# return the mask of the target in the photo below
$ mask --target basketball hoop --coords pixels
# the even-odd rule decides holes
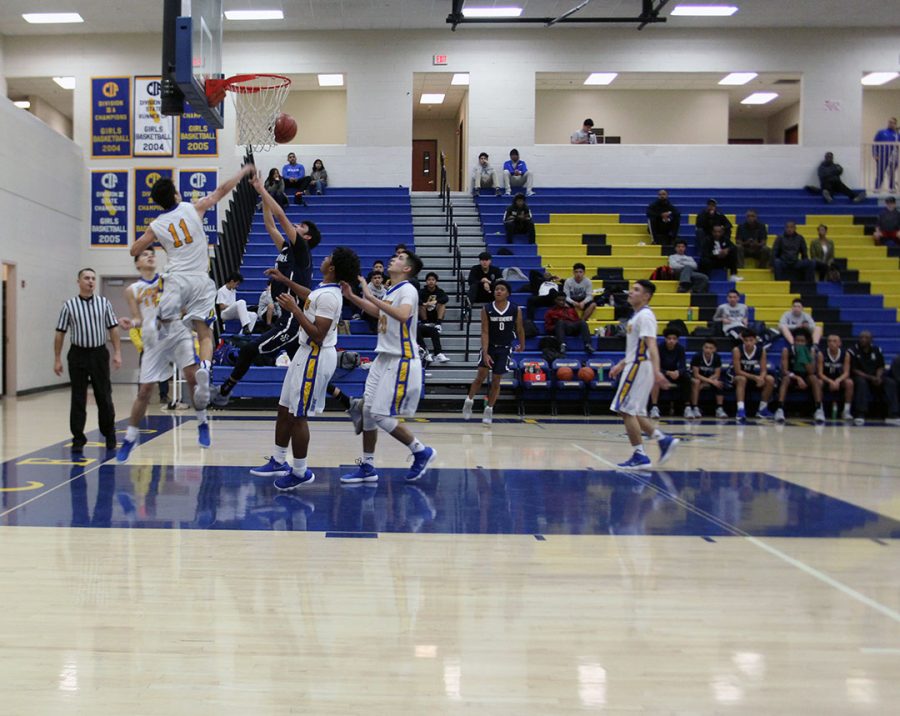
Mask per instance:
[[[288,77],[266,74],[243,74],[224,79],[206,81],[206,92],[210,105],[219,104],[224,98],[226,92],[230,93],[234,106],[237,123],[236,140],[238,144],[250,146],[256,151],[267,151],[276,144],[274,134],[276,120],[286,99],[291,82]]]

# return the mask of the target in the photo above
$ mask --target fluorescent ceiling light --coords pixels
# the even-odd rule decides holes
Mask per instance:
[[[524,9],[517,7],[474,7],[472,8],[464,7],[462,11],[463,16],[467,18],[512,18],[519,17],[522,13]]]
[[[32,24],[51,24],[74,23],[84,23],[83,18],[76,12],[63,12],[59,13],[26,13],[22,15],[25,21]]]
[[[14,101],[14,105],[19,108],[24,109],[29,109],[31,105],[30,101],[26,100],[21,100],[19,101]]]
[[[583,85],[610,85],[616,77],[618,73],[612,72],[596,72],[590,74],[584,82]]]
[[[676,16],[720,17],[733,15],[738,11],[738,7],[725,5],[677,5],[669,15]]]
[[[233,10],[224,12],[226,19],[236,21],[269,20],[280,20],[284,18],[282,10]]]
[[[76,82],[74,77],[65,76],[63,77],[54,77],[52,78],[54,82],[64,89],[70,90],[74,90]]]
[[[758,74],[754,72],[735,72],[727,75],[718,82],[719,85],[744,85],[756,78]]]
[[[885,84],[900,76],[900,73],[896,72],[873,72],[865,75],[861,81],[863,85],[870,86],[876,86]]]
[[[318,74],[317,76],[319,87],[336,87],[344,85],[344,79],[343,74]]]
[[[455,73],[452,78],[451,85],[460,85],[469,86],[469,73]]]
[[[752,105],[761,105],[769,103],[778,97],[778,93],[770,92],[755,92],[741,100],[741,104]]]
[[[422,93],[420,100],[420,104],[442,104],[445,98],[445,94],[441,93]]]

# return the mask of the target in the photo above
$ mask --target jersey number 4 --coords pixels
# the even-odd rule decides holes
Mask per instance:
[[[183,233],[184,235],[184,241],[182,242],[175,224],[170,224],[168,230],[173,240],[173,244],[174,248],[178,248],[182,246],[182,244],[189,244],[193,242],[193,238],[188,228],[184,219],[181,219],[178,225]]]

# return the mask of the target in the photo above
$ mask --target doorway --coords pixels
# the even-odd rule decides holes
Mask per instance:
[[[796,145],[799,144],[799,126],[796,124],[789,127],[784,130],[784,144]]]
[[[2,267],[2,288],[0,288],[0,396],[15,395],[17,390],[16,371],[16,289],[17,281],[15,264],[3,262]]]
[[[437,154],[437,140],[428,139],[426,140],[413,140],[412,175],[412,191],[439,191],[440,166]]]
[[[131,276],[124,277],[104,276],[101,280],[99,293],[110,301],[116,316],[130,316],[130,309],[124,295],[125,288],[135,281],[135,277]],[[120,370],[111,372],[112,383],[137,383],[139,376],[139,356],[136,350],[132,347],[129,332],[118,328],[122,347],[122,366]]]

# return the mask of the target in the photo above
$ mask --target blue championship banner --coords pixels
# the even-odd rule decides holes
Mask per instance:
[[[92,158],[119,157],[130,157],[132,152],[131,119],[131,77],[113,77],[111,78],[91,78],[91,119],[92,135],[91,146]]]
[[[201,170],[181,169],[179,173],[179,191],[183,201],[193,202],[213,191],[217,185],[217,170]],[[217,206],[215,205],[204,213],[203,222],[208,243],[215,245],[218,239],[217,222]]]
[[[159,156],[172,157],[174,152],[174,117],[161,115],[161,82],[159,77],[135,76],[134,81],[134,126],[133,137],[135,157]]]
[[[192,111],[189,104],[185,102],[185,112],[179,119],[178,150],[178,157],[218,157],[218,130],[210,127],[204,118]]]
[[[174,170],[170,168],[135,168],[134,172],[135,180],[135,209],[134,213],[135,221],[135,238],[140,238],[149,227],[152,220],[162,213],[162,208],[153,201],[150,194],[152,187],[158,179],[163,177],[174,178]]]
[[[127,247],[129,243],[128,236],[128,170],[107,171],[94,169],[91,173],[91,246],[112,246]]]

